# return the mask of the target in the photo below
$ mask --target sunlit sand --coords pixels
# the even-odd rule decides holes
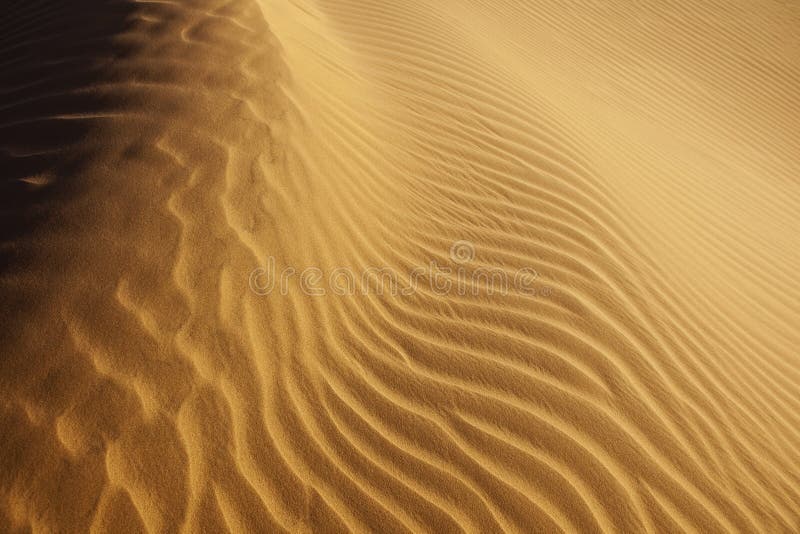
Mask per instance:
[[[800,532],[800,74],[800,7],[793,1],[337,0],[13,1],[0,13],[0,210],[0,532]]]

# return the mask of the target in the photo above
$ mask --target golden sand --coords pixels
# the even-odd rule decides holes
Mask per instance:
[[[584,0],[281,0],[99,1],[11,0],[0,17],[0,532],[98,532],[798,532],[800,525],[800,105],[800,6],[791,0]]]

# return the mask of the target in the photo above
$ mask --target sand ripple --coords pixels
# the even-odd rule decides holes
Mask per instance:
[[[71,531],[700,532],[800,531],[800,347],[798,294],[800,127],[800,11],[782,2],[593,2],[305,0],[82,1],[67,7],[42,0],[13,3],[1,20],[0,162],[3,166],[0,310],[0,530]],[[383,295],[359,275],[351,295],[303,291],[300,270],[385,269],[406,288],[416,267],[441,267],[490,273],[533,272],[535,292],[487,290],[492,278],[468,278],[462,291],[437,289],[426,272],[413,293]],[[260,295],[251,288],[253,270],[270,264],[296,269],[285,290]]]

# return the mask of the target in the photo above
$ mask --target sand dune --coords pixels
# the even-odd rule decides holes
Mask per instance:
[[[88,1],[67,4],[13,1],[0,18],[0,140],[2,232],[0,254],[0,531],[471,532],[800,532],[800,287],[793,276],[800,259],[800,10],[791,1],[661,2],[278,0]]]

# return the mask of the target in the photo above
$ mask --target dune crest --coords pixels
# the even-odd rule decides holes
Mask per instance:
[[[3,60],[8,69],[0,128],[0,160],[9,170],[4,180],[0,331],[0,523],[12,531],[240,531],[523,532],[792,531],[800,529],[799,288],[791,273],[800,260],[797,175],[800,170],[799,11],[782,2],[591,2],[308,0],[83,1],[73,9],[42,1],[14,4],[4,19]],[[97,13],[81,26],[80,10]]]

